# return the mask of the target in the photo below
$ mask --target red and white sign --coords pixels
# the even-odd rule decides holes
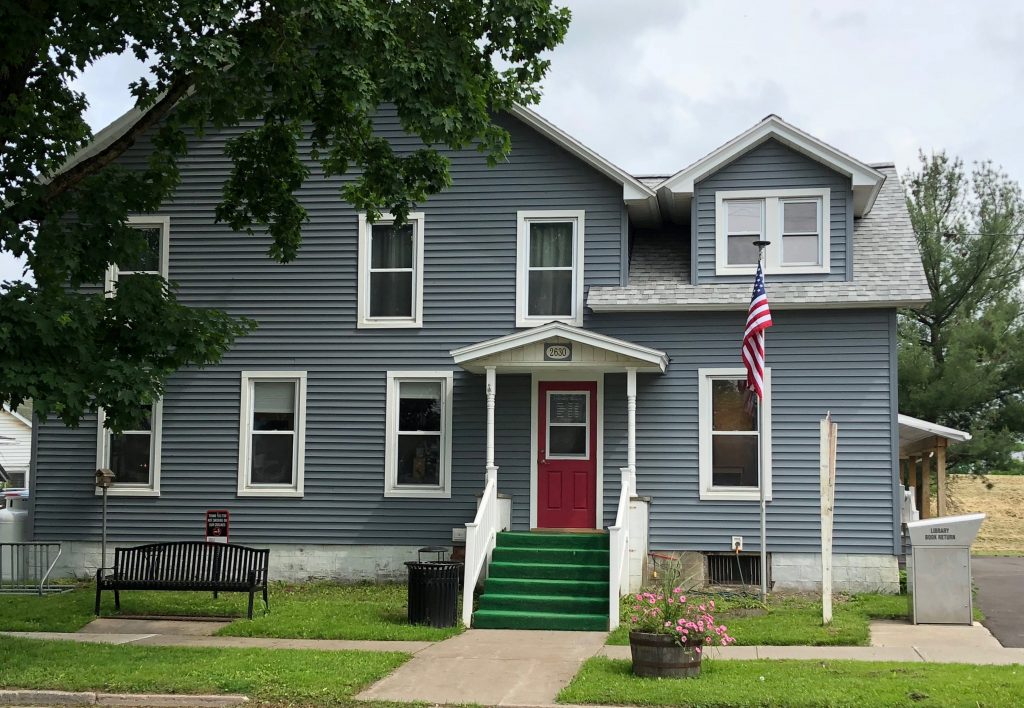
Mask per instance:
[[[228,543],[229,527],[229,521],[230,515],[228,510],[208,510],[206,513],[206,542]]]

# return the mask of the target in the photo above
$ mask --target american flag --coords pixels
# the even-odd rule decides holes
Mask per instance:
[[[764,330],[773,325],[767,297],[762,269],[759,262],[757,270],[742,343],[741,353],[747,373],[747,389],[756,393],[759,401],[764,399],[763,381],[765,362]]]

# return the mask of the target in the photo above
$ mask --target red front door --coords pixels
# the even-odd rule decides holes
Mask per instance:
[[[538,393],[538,427],[537,431],[538,467],[538,502],[537,525],[541,528],[596,528],[597,426],[597,382],[540,382]]]

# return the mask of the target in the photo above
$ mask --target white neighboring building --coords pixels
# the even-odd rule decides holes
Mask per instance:
[[[28,479],[31,456],[32,422],[17,412],[12,410],[5,404],[0,409],[0,467],[2,471],[0,475],[0,482],[5,476],[14,487],[28,487]]]

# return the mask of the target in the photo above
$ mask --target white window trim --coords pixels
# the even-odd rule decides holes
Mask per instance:
[[[152,271],[125,271],[129,273],[141,272],[158,274],[165,279],[168,278],[170,227],[170,218],[166,216],[135,215],[127,217],[126,224],[135,227],[158,227],[160,231],[160,272]],[[121,272],[116,264],[110,264],[107,269],[104,281],[104,292],[107,297],[113,297],[115,293],[115,286],[120,276]]]
[[[370,317],[370,288],[371,234],[373,225],[386,225],[394,222],[394,217],[386,212],[374,222],[369,221],[365,213],[358,214],[359,243],[358,247],[357,328],[421,328],[423,320],[423,305],[425,216],[423,212],[413,212],[408,215],[407,223],[413,225],[413,282],[412,286],[413,302],[411,317]]]
[[[118,484],[117,479],[108,490],[108,496],[148,497],[160,497],[160,479],[162,436],[162,398],[153,404],[151,413],[150,462],[151,472],[150,483],[145,485],[131,484]],[[96,469],[110,468],[110,439],[111,431],[104,426],[105,412],[101,407],[97,414],[97,444]],[[98,496],[102,495],[102,490],[97,487],[94,493]]]
[[[453,371],[388,371],[386,393],[386,419],[384,497],[389,498],[451,498],[452,448]],[[398,446],[398,418],[400,381],[439,381],[443,383],[442,400],[440,468],[440,486],[417,486],[397,484]]]
[[[699,416],[699,495],[701,500],[735,501],[759,501],[760,496],[759,487],[713,487],[712,482],[712,392],[711,381],[715,379],[746,379],[746,370],[742,367],[727,368],[698,368]],[[770,501],[772,497],[771,416],[772,401],[771,370],[766,368],[764,374],[764,386],[765,402],[761,409],[761,419],[759,423],[760,448],[766,500]]]
[[[547,391],[545,405],[545,411],[547,419],[545,423],[545,458],[556,460],[591,460],[591,453],[590,435],[593,423],[590,419],[590,392],[577,390],[560,390],[552,389]],[[550,435],[552,426],[557,427],[579,427],[579,424],[560,424],[551,422],[551,398],[553,394],[583,394],[585,398],[585,409],[586,416],[585,427],[585,452],[581,455],[551,454],[551,439]]]
[[[300,498],[304,496],[304,467],[307,375],[305,371],[242,371],[240,376],[241,388],[239,415],[239,431],[238,480],[237,497],[267,497]],[[254,485],[250,483],[251,458],[252,384],[256,381],[269,381],[297,382],[295,445],[293,451],[293,466],[295,478],[293,485]]]
[[[517,267],[516,290],[516,327],[532,327],[555,321],[581,327],[583,323],[584,297],[584,236],[585,210],[543,210],[539,211],[517,211]],[[567,317],[553,317],[549,316],[529,317],[528,312],[529,224],[534,221],[574,221],[573,313]]]
[[[728,252],[726,227],[727,221],[726,202],[731,200],[754,199],[764,200],[763,214],[764,238],[772,243],[765,250],[764,272],[783,274],[826,274],[830,272],[830,189],[801,188],[787,189],[716,191],[716,275],[751,275],[756,264],[730,265],[727,260]],[[781,260],[782,242],[782,211],[779,202],[802,199],[820,199],[821,264],[784,265]]]

